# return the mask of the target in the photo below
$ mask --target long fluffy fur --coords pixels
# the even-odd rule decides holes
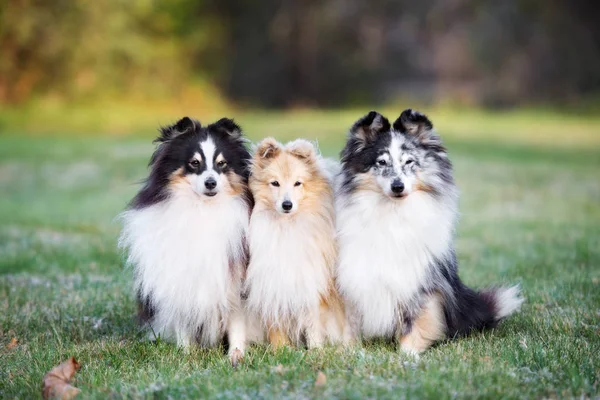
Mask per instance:
[[[459,279],[453,241],[457,212],[458,193],[452,175],[452,167],[445,149],[426,116],[407,109],[392,125],[380,113],[372,112],[358,120],[351,130],[346,146],[342,152],[342,170],[336,202],[339,248],[338,285],[345,300],[350,323],[356,333],[366,338],[383,337],[396,339],[403,349],[412,353],[423,351],[437,340],[467,334],[472,330],[490,327],[519,308],[522,301],[517,287],[490,289],[478,292],[467,287]],[[390,187],[397,182],[403,182],[404,191],[396,194]]]
[[[197,341],[203,346],[213,346],[219,343],[226,328],[230,307],[238,302],[241,282],[241,270],[232,267],[244,259],[243,239],[246,235],[248,223],[248,210],[245,202],[235,198],[220,202],[209,208],[198,207],[195,199],[182,195],[174,195],[169,201],[138,210],[128,210],[122,215],[124,226],[120,241],[128,250],[127,262],[134,268],[134,287],[140,298],[149,300],[155,310],[149,324],[154,333],[166,339],[174,339],[180,346],[188,346]]]
[[[309,141],[297,140],[284,146],[271,139],[266,139],[258,145],[253,161],[249,185],[256,202],[251,217],[249,231],[249,244],[251,259],[247,274],[246,286],[248,294],[247,303],[250,311],[258,316],[269,333],[269,340],[274,346],[290,343],[296,345],[304,338],[308,347],[318,347],[326,341],[337,342],[344,340],[346,334],[343,308],[334,285],[334,268],[337,258],[333,193],[328,171],[335,167],[322,161]],[[285,197],[294,203],[294,211],[286,215],[279,206]],[[276,189],[272,184],[275,180],[279,184]],[[301,185],[293,186],[300,181]]]
[[[203,129],[200,122],[185,118],[176,124],[162,129],[158,147],[150,162],[150,176],[127,210],[121,216],[123,227],[119,242],[120,246],[127,251],[127,264],[133,268],[135,291],[138,297],[141,319],[149,325],[151,333],[186,347],[191,345],[212,346],[219,344],[227,332],[232,362],[236,363],[244,351],[247,333],[245,316],[241,300],[241,286],[248,258],[247,235],[251,205],[247,185],[249,154],[245,148],[240,129],[232,120],[223,119]],[[215,195],[206,185],[208,178],[216,182]]]

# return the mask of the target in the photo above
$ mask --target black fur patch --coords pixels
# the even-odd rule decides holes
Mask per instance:
[[[342,189],[347,192],[351,192],[355,189],[354,175],[367,172],[376,162],[377,158],[389,145],[391,141],[390,126],[389,121],[379,113],[372,111],[354,123],[351,129],[345,146],[340,155],[344,177],[342,184]]]
[[[202,154],[200,142],[204,141],[210,136],[217,149],[215,156],[221,152],[227,161],[226,167],[217,172],[226,173],[230,170],[242,177],[243,182],[248,183],[250,155],[245,145],[240,128],[233,120],[225,118],[203,128],[199,122],[186,117],[173,125],[161,128],[159,137],[154,141],[160,143],[149,161],[150,173],[143,187],[130,204],[131,208],[144,208],[160,202],[166,200],[169,194],[168,187],[171,175],[180,168],[184,168],[186,173],[200,173],[206,167],[201,165],[196,171],[188,165],[195,152]],[[250,206],[252,202],[249,194],[245,194]]]
[[[146,323],[150,321],[154,316],[156,312],[156,308],[152,303],[151,296],[143,297],[139,291],[137,294],[138,312],[138,318],[140,323]]]
[[[403,111],[396,121],[393,124],[393,129],[397,131],[406,134],[417,134],[420,132],[429,131],[433,129],[433,125],[426,115],[411,109],[408,109]]]
[[[443,294],[444,302],[444,311],[447,333],[449,337],[465,336],[472,331],[495,327],[497,323],[493,293],[478,292],[464,285],[458,274],[458,263],[454,250],[443,260],[437,260],[432,267],[432,271],[436,276],[433,280],[438,291]]]
[[[446,152],[445,148],[442,144],[441,138],[433,132],[433,124],[426,115],[411,109],[406,109],[401,114],[392,125],[394,130],[401,133],[408,138],[412,138],[416,144],[421,146],[434,153]]]

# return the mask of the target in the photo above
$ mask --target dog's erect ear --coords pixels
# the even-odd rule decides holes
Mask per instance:
[[[153,154],[149,162],[149,166],[153,166],[163,153],[166,146],[166,143],[183,134],[190,133],[201,127],[201,123],[188,117],[184,117],[174,124],[169,126],[164,126],[159,129],[160,135],[152,143],[159,143],[156,150]]]
[[[423,145],[427,146],[437,151],[446,151],[439,136],[434,132],[432,123],[427,116],[417,111],[411,109],[407,109],[401,113],[400,117],[394,122],[393,126],[394,130],[399,132],[407,136],[414,137]]]
[[[273,138],[269,137],[262,140],[258,145],[256,149],[255,155],[256,159],[264,161],[269,160],[279,155],[282,149],[281,145]]]
[[[376,139],[379,134],[388,131],[390,128],[390,122],[382,115],[376,111],[372,111],[354,123],[350,131],[350,136],[356,139],[362,144],[357,150],[360,150],[366,144]]]
[[[153,141],[163,143],[173,139],[178,136],[182,134],[194,131],[201,126],[200,122],[192,119],[188,117],[184,117],[176,123],[176,124],[160,128],[160,136]]]
[[[231,119],[227,118],[223,118],[218,121],[210,125],[209,128],[214,130],[231,136],[236,139],[240,138],[242,135],[242,131],[239,125],[238,125]]]
[[[286,150],[292,155],[306,162],[312,162],[316,160],[317,154],[314,145],[310,142],[306,140],[302,139],[297,139],[286,144]]]
[[[433,125],[426,115],[412,109],[408,109],[403,111],[393,125],[394,130],[407,135],[413,135],[419,138],[426,136],[433,129]]]

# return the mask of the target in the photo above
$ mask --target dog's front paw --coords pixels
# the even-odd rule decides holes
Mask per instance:
[[[244,355],[243,351],[236,347],[236,348],[233,349],[229,351],[229,357],[233,368],[236,368],[238,365],[243,359]]]
[[[420,358],[421,351],[410,346],[405,343],[403,343],[400,347],[403,353],[411,357],[417,362]]]

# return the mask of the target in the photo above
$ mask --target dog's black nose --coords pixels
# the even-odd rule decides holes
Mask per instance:
[[[282,202],[282,207],[284,211],[290,211],[293,207],[293,203],[291,201],[287,200],[286,200]]]
[[[211,177],[205,180],[205,187],[209,190],[210,190],[214,189],[217,185],[217,183],[215,179]]]
[[[394,194],[399,194],[403,192],[405,187],[402,181],[398,179],[397,179],[393,181],[391,185],[391,189]]]

